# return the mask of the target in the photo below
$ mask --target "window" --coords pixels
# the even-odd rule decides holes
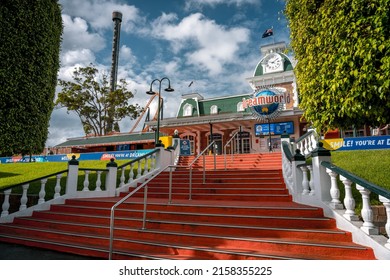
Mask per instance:
[[[240,102],[238,103],[237,104],[237,112],[243,112],[244,111],[243,104],[244,103]]]
[[[193,106],[190,104],[185,104],[183,108],[183,116],[192,116]]]
[[[210,108],[210,114],[218,114],[218,107],[216,105],[212,105]]]

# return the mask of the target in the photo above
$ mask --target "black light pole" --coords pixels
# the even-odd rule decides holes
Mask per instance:
[[[272,152],[271,136],[271,128],[270,123],[270,119],[269,117],[267,118],[268,122],[269,136],[269,152]]]
[[[210,121],[209,123],[210,127],[210,143],[214,141],[213,138],[213,125]],[[213,146],[212,144],[211,149],[212,154],[214,154],[214,144]]]
[[[171,88],[170,81],[167,77],[165,77],[161,79],[155,79],[151,82],[150,86],[150,90],[146,92],[147,94],[152,95],[156,94],[152,89],[153,84],[156,82],[160,83],[159,84],[158,99],[158,101],[157,127],[155,135],[155,146],[158,147],[162,145],[159,142],[159,137],[160,123],[161,103],[161,85],[164,80],[167,80],[168,82],[168,88],[165,89],[165,91],[169,92],[173,92],[174,90],[175,89]]]

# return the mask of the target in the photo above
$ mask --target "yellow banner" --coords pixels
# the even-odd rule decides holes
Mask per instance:
[[[319,141],[323,143],[323,147],[329,150],[336,150],[342,147],[343,147],[344,139],[342,138],[336,138],[334,139],[324,139]]]

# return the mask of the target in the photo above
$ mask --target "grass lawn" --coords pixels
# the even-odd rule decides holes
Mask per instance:
[[[44,163],[37,162],[33,163],[14,163],[0,164],[0,189],[5,187],[22,183],[31,180],[62,171],[67,169],[67,162],[46,162]],[[103,161],[98,160],[94,161],[79,161],[79,168],[87,168],[102,169],[106,168],[107,161]],[[119,160],[115,162],[119,165],[126,163],[129,160]]]
[[[363,151],[338,151],[332,152],[332,163],[339,167],[344,169],[368,181],[386,189],[390,191],[390,150],[367,150]]]

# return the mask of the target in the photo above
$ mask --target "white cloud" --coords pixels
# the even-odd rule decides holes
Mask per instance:
[[[82,18],[76,17],[72,19],[69,15],[62,15],[64,27],[63,39],[62,46],[62,51],[66,52],[70,50],[83,49],[89,49],[93,51],[98,51],[102,50],[105,46],[105,39],[100,35],[96,33],[90,33],[88,29],[88,25],[86,21]]]
[[[63,13],[67,14],[71,14],[77,17],[82,18],[89,22],[92,28],[97,30],[102,29],[111,29],[113,25],[112,16],[112,12],[116,11],[120,11],[123,15],[122,20],[122,30],[128,32],[134,29],[134,23],[143,21],[142,17],[139,15],[139,11],[136,7],[125,4],[118,4],[108,0],[60,0],[61,4],[63,8]]]
[[[195,8],[199,8],[203,6],[210,6],[214,7],[221,4],[229,5],[233,5],[240,6],[249,4],[253,5],[257,5],[260,4],[260,0],[187,0],[186,3],[185,7],[187,10]]]
[[[61,54],[61,65],[64,67],[69,66],[73,66],[77,64],[87,65],[90,63],[94,63],[95,61],[95,56],[93,52],[89,49],[81,49],[79,50],[71,50]]]
[[[154,24],[153,35],[158,38],[164,39],[170,41],[174,51],[177,52],[182,51],[186,52],[185,56],[188,64],[194,65],[207,70],[210,74],[215,75],[221,73],[224,65],[235,61],[236,55],[239,48],[240,44],[247,42],[249,39],[249,30],[245,28],[229,28],[216,24],[215,21],[207,19],[201,13],[196,13],[185,18],[177,24],[173,23],[176,18],[172,15],[167,15],[163,14]]]

